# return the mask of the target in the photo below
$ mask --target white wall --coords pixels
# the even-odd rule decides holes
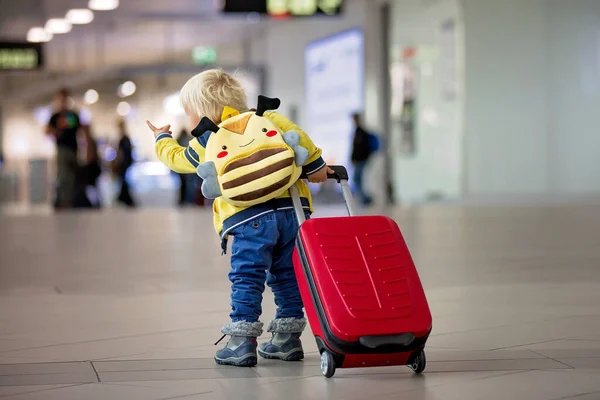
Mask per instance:
[[[499,2],[492,0],[467,0],[465,4],[466,62],[466,81],[467,195],[530,194],[544,192],[547,187],[548,112],[546,103],[548,82],[547,55],[548,42],[547,37],[546,0],[504,0]]]
[[[580,0],[573,2],[551,0],[548,4],[550,54],[549,63],[548,99],[551,100],[548,109],[550,118],[548,126],[549,162],[547,171],[549,191],[563,193],[600,193],[600,6],[600,2],[593,0]]]
[[[398,103],[394,105],[396,117],[392,117],[391,151],[390,156],[392,160],[395,197],[401,202],[416,202],[421,201],[434,194],[453,199],[461,196],[463,171],[463,106],[464,102],[463,81],[463,28],[462,17],[457,0],[397,0],[393,2],[390,38],[390,56],[392,64],[401,63],[403,50],[408,47],[416,48],[416,54],[413,62],[417,69],[415,140],[415,150],[413,154],[402,154],[400,143],[402,131],[398,114],[401,108]],[[457,84],[457,91],[454,99],[444,96],[444,73],[445,63],[441,54],[442,26],[447,21],[452,21],[455,25],[455,77]],[[403,88],[394,83],[394,91]]]
[[[600,107],[600,2],[592,0],[565,1],[557,0],[465,0],[466,48],[466,72],[467,194],[474,196],[496,196],[510,194],[585,194],[600,192],[600,140],[598,118]]]

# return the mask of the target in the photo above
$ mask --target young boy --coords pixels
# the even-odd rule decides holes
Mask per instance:
[[[215,361],[219,364],[242,366],[253,366],[257,364],[257,348],[256,338],[262,335],[263,323],[259,321],[262,311],[261,305],[265,284],[270,286],[274,294],[277,311],[275,319],[270,322],[267,330],[272,333],[272,338],[258,349],[260,357],[288,361],[302,360],[304,356],[300,335],[306,325],[301,298],[292,263],[292,255],[298,230],[298,225],[289,193],[275,199],[247,208],[236,207],[217,197],[213,205],[215,228],[226,246],[227,235],[233,236],[230,279],[232,285],[231,302],[231,323],[223,326],[222,333],[231,337],[226,346],[216,352]],[[220,70],[207,70],[191,78],[182,88],[180,98],[187,115],[194,119],[195,124],[205,115],[218,125],[221,121],[225,105],[245,113],[248,109],[246,96],[239,82],[230,75]],[[200,135],[191,141],[187,148],[182,147],[172,138],[169,125],[158,128],[147,122],[156,139],[156,152],[161,161],[177,173],[195,173],[197,166],[204,161],[205,146],[212,132],[194,132]],[[321,152],[304,132],[282,115],[268,111],[263,114],[284,132],[295,130],[300,134],[300,145],[309,150],[309,159],[302,169],[307,173],[309,182],[325,182],[329,170],[321,157]],[[299,180],[296,184],[307,216],[312,210],[310,191],[305,182]]]

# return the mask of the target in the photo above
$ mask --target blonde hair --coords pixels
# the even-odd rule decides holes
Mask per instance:
[[[206,116],[216,123],[220,123],[223,110],[226,105],[241,112],[248,111],[246,95],[239,81],[229,74],[219,69],[212,69],[201,72],[189,79],[182,88],[180,92],[180,100],[183,107],[189,112],[193,113],[200,118]]]

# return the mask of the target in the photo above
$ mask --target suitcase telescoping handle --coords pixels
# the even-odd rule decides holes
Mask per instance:
[[[328,179],[335,179],[341,186],[342,193],[346,206],[349,215],[352,216],[356,215],[354,211],[353,197],[351,191],[348,181],[348,172],[344,166],[328,166],[335,172],[327,175]],[[299,224],[302,224],[305,220],[305,215],[298,191],[296,187],[292,186],[289,190],[294,206],[294,207]],[[304,173],[299,179],[306,179],[307,177]]]

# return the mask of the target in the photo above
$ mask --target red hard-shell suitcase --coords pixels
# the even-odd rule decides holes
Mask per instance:
[[[354,216],[347,173],[344,167],[331,167],[336,173],[329,177],[340,181],[350,217],[318,218],[305,221],[296,188],[290,190],[301,225],[294,254],[294,266],[307,316],[321,354],[321,370],[326,377],[332,377],[336,368],[347,368],[400,365],[408,365],[415,373],[421,373],[426,366],[424,347],[432,326],[432,318],[423,288],[406,244],[396,223],[386,216]]]

